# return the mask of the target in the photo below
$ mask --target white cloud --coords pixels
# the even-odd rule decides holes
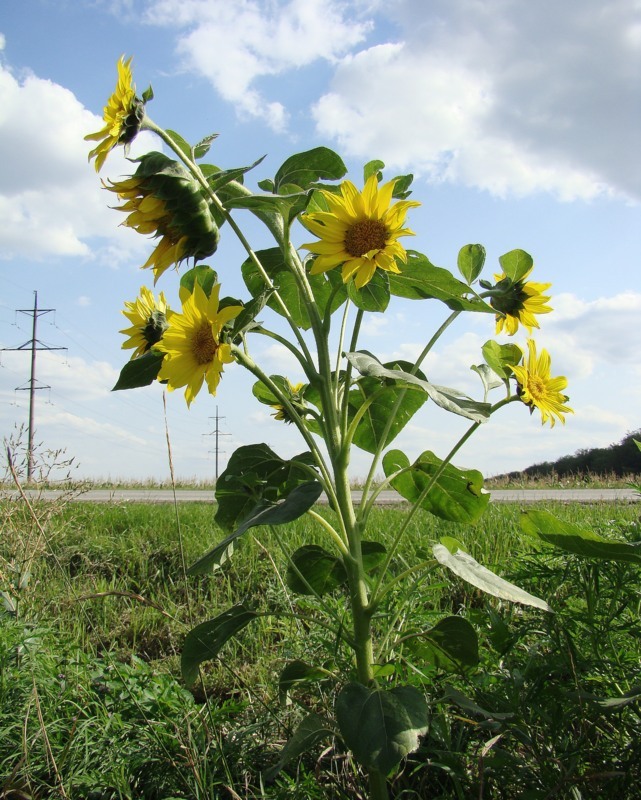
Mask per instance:
[[[641,198],[641,161],[636,157],[641,125],[638,77],[641,67],[641,46],[635,0],[615,0],[605,5],[597,0],[569,0],[561,5],[550,0],[526,4],[512,0],[488,0],[482,4],[463,0],[398,0],[377,5],[380,14],[401,27],[397,41],[377,45],[344,58],[336,71],[330,91],[320,98],[314,109],[319,133],[334,138],[354,157],[380,157],[396,168],[414,167],[432,180],[451,181],[482,188],[499,195],[548,191],[563,199],[588,198],[607,192]]]
[[[3,166],[0,176],[0,212],[3,222],[0,232],[1,259],[26,258],[42,259],[54,256],[95,257],[86,241],[92,236],[102,236],[120,261],[142,252],[143,244],[134,233],[119,226],[121,221],[108,206],[99,178],[86,160],[91,144],[84,141],[85,134],[102,128],[102,120],[85,108],[68,89],[29,73],[19,81],[8,68],[0,65],[0,156]],[[105,173],[115,175],[132,172],[119,149],[110,155]],[[150,148],[150,134],[143,134],[135,143],[132,154],[137,154]]]
[[[282,130],[287,124],[287,111],[280,101],[268,99],[255,85],[260,78],[281,75],[290,70],[304,67],[318,60],[332,62],[364,38],[368,24],[354,19],[347,19],[343,13],[344,4],[331,0],[277,0],[273,2],[213,0],[160,0],[149,7],[145,18],[148,23],[169,26],[183,31],[179,36],[177,49],[186,67],[210,81],[223,98],[235,104],[238,111],[252,117],[262,117],[275,130]]]

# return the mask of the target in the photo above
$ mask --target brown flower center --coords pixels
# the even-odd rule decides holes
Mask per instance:
[[[388,229],[381,221],[377,220],[366,219],[355,223],[347,230],[345,237],[345,249],[350,256],[355,257],[360,257],[372,250],[383,250],[386,245],[388,236]]]
[[[218,344],[213,336],[210,324],[205,324],[195,331],[192,339],[191,346],[192,352],[198,364],[203,364],[210,363],[213,359],[218,348]]]

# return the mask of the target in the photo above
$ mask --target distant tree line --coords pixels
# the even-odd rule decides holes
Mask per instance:
[[[545,477],[553,474],[561,477],[580,474],[588,474],[604,476],[613,475],[620,477],[631,475],[637,475],[641,473],[641,453],[634,440],[641,440],[641,428],[628,434],[617,444],[613,444],[605,448],[580,449],[573,455],[564,456],[553,462],[544,462],[533,465],[519,472],[509,473],[509,477],[516,477],[523,474],[533,477]]]

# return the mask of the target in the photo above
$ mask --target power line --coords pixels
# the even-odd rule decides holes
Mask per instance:
[[[33,309],[16,309],[17,313],[22,313],[32,317],[32,338],[20,346],[13,348],[1,348],[0,350],[13,351],[31,351],[31,365],[30,378],[26,386],[16,387],[16,390],[29,390],[28,452],[27,471],[27,483],[32,480],[34,461],[33,452],[35,398],[35,391],[41,389],[50,389],[50,386],[36,386],[36,353],[40,350],[67,350],[67,347],[51,347],[40,342],[36,335],[38,318],[56,309],[38,309],[37,291],[34,291],[34,304]]]
[[[218,413],[218,406],[216,406],[216,412],[215,417],[208,417],[215,420],[215,430],[205,435],[215,435],[215,479],[216,485],[218,480],[219,447],[219,436],[229,436],[232,434],[220,432],[218,421],[226,417],[220,417]]]

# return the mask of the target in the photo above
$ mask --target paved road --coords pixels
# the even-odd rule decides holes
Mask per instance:
[[[527,503],[549,501],[592,503],[601,502],[641,502],[641,496],[631,488],[621,489],[526,489],[494,490],[490,492],[492,502]],[[164,489],[93,489],[71,498],[75,501],[101,503],[110,502],[168,503],[173,502],[173,491]],[[178,502],[195,502],[214,503],[213,491],[179,489],[175,492]],[[378,503],[382,505],[391,505],[405,502],[395,491],[383,491],[378,498]],[[27,496],[48,500],[54,500],[60,497],[64,492],[57,490],[40,491],[26,490]],[[0,491],[0,498],[16,496],[16,492]],[[361,494],[355,490],[353,497],[357,501]]]

